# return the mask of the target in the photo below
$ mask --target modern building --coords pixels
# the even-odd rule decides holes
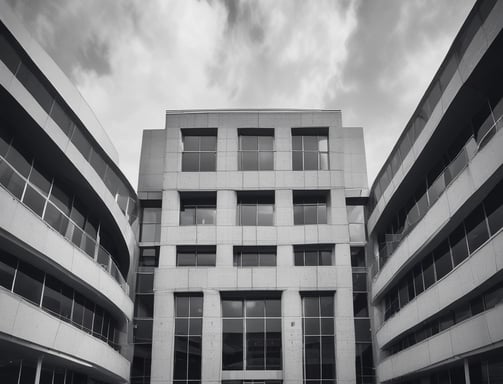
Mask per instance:
[[[131,344],[127,337],[133,314],[133,302],[130,296],[128,281],[137,259],[136,226],[136,193],[119,170],[117,153],[109,138],[80,94],[51,59],[30,36],[4,1],[0,1],[0,278],[0,383],[40,384],[123,383],[128,381],[132,356]]]
[[[132,383],[336,383],[370,382],[374,374],[366,289],[364,205],[368,195],[366,168],[362,128],[343,128],[340,110],[196,110],[167,112],[165,130],[144,130],[138,191],[141,216],[140,231],[140,266],[138,270],[135,316],[134,353]]]
[[[476,3],[454,41],[447,55],[373,185],[370,193],[368,209],[369,257],[375,261],[372,265],[371,297],[377,377],[380,383],[501,383],[503,379],[503,198],[503,65],[503,1],[483,0]]]

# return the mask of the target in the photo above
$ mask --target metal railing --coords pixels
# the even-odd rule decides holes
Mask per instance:
[[[379,270],[385,264],[399,246],[403,240],[426,214],[433,205],[440,197],[454,179],[462,172],[475,156],[491,139],[503,126],[503,116],[500,116],[493,125],[482,126],[476,136],[471,136],[457,155],[443,170],[426,191],[417,201],[406,216],[401,233],[385,234],[385,245],[379,248]],[[377,274],[378,270],[374,269],[372,277]]]
[[[32,211],[54,230],[75,246],[81,250],[98,264],[114,278],[126,294],[129,294],[129,287],[116,264],[111,255],[97,240],[93,238],[83,230],[66,214],[59,209],[55,204],[51,203],[48,197],[38,191],[36,186],[32,184],[9,163],[4,157],[0,156],[0,163],[4,163],[12,172],[10,177],[5,178],[0,174],[0,184],[12,195],[26,207]],[[37,194],[44,201],[42,212],[35,212],[25,201],[25,197],[27,186],[31,186],[31,191]],[[8,188],[11,186],[12,175],[17,178],[17,182],[25,183],[21,188],[17,183],[12,183],[23,190],[19,197]],[[49,221],[46,214],[47,208],[49,206],[57,211],[61,220],[53,221]]]

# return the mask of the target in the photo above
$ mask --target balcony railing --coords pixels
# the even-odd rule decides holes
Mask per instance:
[[[492,124],[483,124],[479,130],[476,136],[471,136],[464,146],[454,159],[449,163],[407,214],[402,231],[394,234],[385,234],[385,244],[379,250],[379,269],[385,264],[399,246],[403,240],[426,214],[433,205],[440,197],[450,184],[466,167],[474,157],[491,139],[503,126],[503,116],[501,116]],[[379,271],[374,269],[374,276]]]
[[[80,249],[98,264],[117,281],[125,293],[129,294],[129,287],[112,257],[110,253],[95,239],[88,234],[77,225],[68,215],[63,212],[35,187],[7,161],[4,157],[0,156],[0,183],[5,189],[25,206],[32,211],[53,229],[61,235],[68,241]],[[26,199],[27,188],[30,188],[30,200]]]

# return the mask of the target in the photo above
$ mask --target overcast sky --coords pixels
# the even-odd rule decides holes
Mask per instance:
[[[278,0],[248,1],[218,0],[199,1],[181,0],[112,0],[8,0],[27,28],[71,79],[86,99],[118,149],[121,168],[136,189],[142,129],[163,129],[165,109],[244,108],[322,108],[342,110],[344,126],[364,126],[370,186],[431,80],[475,0],[330,0]]]

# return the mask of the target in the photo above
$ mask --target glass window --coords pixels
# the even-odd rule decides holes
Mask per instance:
[[[139,319],[135,319],[133,329],[133,341],[136,345],[136,343],[144,343],[151,344],[152,340],[152,332],[153,320],[149,319],[145,319],[141,320]]]
[[[15,74],[19,65],[21,61],[18,54],[6,38],[6,37],[0,34],[0,58],[5,65],[6,65],[13,74]]]
[[[414,281],[415,294],[416,296],[423,292],[424,290],[424,286],[422,270],[420,263],[414,269],[413,271]]]
[[[190,172],[207,171],[216,171],[216,153],[217,141],[216,130],[215,134],[210,136],[198,136],[186,135],[182,132],[183,137],[182,140],[183,147],[182,160],[182,171]]]
[[[465,235],[465,229],[462,223],[451,235],[449,238],[450,245],[452,250],[452,254],[454,265],[455,266],[459,265],[462,261],[468,257],[468,252],[467,243]]]
[[[34,165],[31,171],[29,179],[31,183],[37,187],[39,191],[43,193],[46,196],[48,196],[51,185],[51,177],[50,177],[38,170],[37,170]]]
[[[13,256],[2,251],[0,251],[0,285],[9,290],[11,290],[14,277],[15,271],[17,267],[17,260]]]
[[[28,67],[22,62],[16,74],[16,76],[19,80],[30,93],[37,101],[44,110],[49,114],[52,104],[53,100],[52,96],[46,88],[42,83]]]
[[[177,266],[192,266],[197,267],[212,266],[216,265],[216,246],[178,246],[177,249]]]
[[[453,268],[450,251],[447,241],[446,241],[440,245],[435,249],[434,253],[434,257],[435,267],[437,279],[440,279],[449,273]]]
[[[422,265],[424,284],[424,288],[425,290],[435,283],[436,279],[435,277],[435,273],[433,263],[433,259],[431,255],[430,255],[423,260]]]
[[[238,194],[238,225],[247,226],[254,226],[258,225],[263,226],[269,226],[273,225],[274,217],[274,193],[270,193],[258,195],[254,195],[246,193],[244,194]]]
[[[255,267],[272,266],[276,266],[276,247],[268,247],[266,246],[262,247],[246,246],[244,247],[234,247],[233,265],[239,267]]]
[[[21,199],[25,183],[24,179],[14,172],[10,165],[6,162],[0,159],[0,183],[17,198]]]
[[[140,250],[139,267],[156,267],[158,266],[159,258],[159,247],[141,247]]]
[[[333,245],[320,245],[294,245],[294,265],[299,266],[326,266],[333,265]]]
[[[144,318],[153,318],[154,298],[154,294],[137,294],[135,301],[135,309],[134,313],[135,317]]]
[[[73,290],[68,287],[57,280],[50,276],[46,276],[42,306],[45,309],[49,312],[58,317],[69,320],[72,314]]]
[[[292,129],[292,164],[293,170],[329,170],[328,151],[328,135],[310,136],[300,135],[296,135],[295,129]]]
[[[154,275],[151,273],[137,273],[137,279],[136,292],[139,293],[152,293],[153,291],[153,287]]]
[[[23,198],[23,202],[32,210],[38,215],[42,218],[45,203],[45,199],[42,195],[29,185],[27,185]]]
[[[356,355],[355,359],[357,383],[375,383],[375,372],[373,360],[372,347],[372,343],[368,343],[356,342]]]
[[[216,193],[185,193],[180,195],[180,225],[210,225],[215,224],[216,216]]]
[[[303,329],[304,364],[304,383],[318,382],[323,383],[326,379],[328,383],[335,378],[335,349],[334,324],[334,316],[333,295],[327,295],[325,296],[306,296],[302,297]]]
[[[489,237],[488,230],[484,213],[482,206],[479,206],[471,213],[465,221],[466,230],[467,234],[468,246],[471,253],[480,247]]]
[[[353,268],[362,267],[366,267],[365,251],[365,247],[350,247],[351,257],[351,265]]]
[[[60,103],[55,101],[50,114],[52,118],[61,129],[67,136],[71,136],[71,129],[73,125],[72,119],[61,105]]]
[[[273,170],[273,156],[274,136],[263,136],[243,135],[239,134],[239,170]],[[273,133],[275,131],[269,130]]]
[[[16,277],[14,288],[14,292],[22,296],[29,301],[33,302],[34,304],[39,305],[41,297],[42,289],[44,278],[44,273],[36,268],[29,265],[23,262],[19,262],[19,265]]]
[[[90,155],[92,148],[91,144],[80,128],[76,126],[73,132],[73,134],[71,140],[72,142],[86,160],[89,160]]]
[[[140,242],[160,242],[161,224],[161,207],[143,207],[142,210],[142,218],[141,227]]]
[[[222,299],[223,325],[223,353],[222,358],[224,370],[281,370],[281,303],[279,299]]]
[[[493,236],[503,225],[503,183],[499,183],[497,187],[488,195],[484,201],[484,205],[487,216],[490,232]]]
[[[354,293],[353,296],[353,301],[354,317],[368,317],[369,315],[368,307],[367,302],[367,293],[365,292],[361,292],[359,293]]]
[[[202,339],[202,321],[203,301],[201,296],[175,296],[175,335],[173,379],[177,383],[190,383],[195,379],[198,383],[201,378],[201,361]],[[186,310],[187,308],[191,309],[187,314]],[[179,305],[184,308],[178,309]]]
[[[297,225],[320,224],[327,224],[327,198],[326,194],[315,194],[317,195],[307,194],[303,191],[293,191],[294,217],[294,224]]]

